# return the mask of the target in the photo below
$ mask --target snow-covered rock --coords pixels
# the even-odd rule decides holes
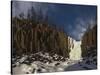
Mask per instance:
[[[74,70],[85,70],[92,69],[96,69],[97,65],[96,66],[93,62],[93,60],[97,57],[94,57],[94,59],[92,58],[83,58],[85,59],[80,58],[80,60],[74,60],[67,58],[65,58],[56,54],[52,55],[52,56],[48,53],[38,52],[38,53],[27,55],[23,55],[23,56],[19,58],[19,57],[11,59],[13,60],[12,68],[13,70],[14,75],[15,74],[27,74],[40,73],[55,72],[71,71]]]

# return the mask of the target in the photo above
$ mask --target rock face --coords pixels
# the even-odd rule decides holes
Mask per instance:
[[[50,27],[48,24],[40,23],[34,23],[26,19],[12,18],[12,43],[13,51],[13,55],[20,55],[24,54],[35,53],[41,51],[48,52],[52,54],[56,54],[55,53],[59,55],[61,55],[65,57],[69,57],[69,54],[70,50],[74,45],[72,39],[69,39],[71,38],[62,31],[63,30],[57,29],[57,28],[50,25]]]
[[[82,46],[81,44],[82,52],[82,57],[84,58],[86,57],[91,58],[89,57],[93,58],[93,63],[94,61],[96,65],[97,63],[97,25],[96,25],[91,29],[90,29],[86,32],[82,38]]]

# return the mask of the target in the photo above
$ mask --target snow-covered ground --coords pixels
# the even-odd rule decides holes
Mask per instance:
[[[52,55],[49,55],[51,54],[44,52],[46,53],[42,52],[38,52],[38,53],[27,55],[17,56],[16,58],[12,58],[12,63],[13,61],[12,66],[12,71],[14,75],[21,74],[26,74],[41,73],[56,72],[70,71],[75,70],[83,70],[96,69],[97,67],[93,62],[93,58],[84,59],[80,58],[80,60],[74,60],[66,58],[63,57],[56,54]]]

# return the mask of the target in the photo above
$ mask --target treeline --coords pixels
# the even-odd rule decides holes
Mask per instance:
[[[61,55],[65,57],[69,57],[70,47],[69,49],[68,41],[69,43],[68,36],[62,31],[64,30],[60,30],[56,28],[58,27],[54,27],[51,25],[49,25],[47,19],[48,21],[48,17],[47,15],[44,19],[43,17],[41,9],[40,10],[39,14],[37,16],[33,7],[28,11],[27,18],[24,18],[24,14],[22,13],[18,16],[20,17],[12,17],[12,43],[13,55],[19,55],[26,54],[35,53],[41,51],[48,52],[53,54],[58,53],[56,54]]]
[[[92,55],[97,56],[97,25],[94,25],[94,27],[90,29],[88,29],[85,33],[82,38],[82,46],[81,44],[82,52],[82,56],[84,57]],[[90,53],[90,54],[89,55],[89,53]]]

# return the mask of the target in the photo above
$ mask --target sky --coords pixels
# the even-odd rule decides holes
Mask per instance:
[[[91,27],[96,23],[95,19],[97,18],[97,6],[87,5],[81,5],[65,4],[51,3],[35,2],[31,1],[33,2],[23,1],[13,1],[12,6],[12,14],[13,18],[15,16],[19,16],[20,13],[24,13],[25,16],[27,16],[28,10],[33,6],[35,10],[35,11],[38,15],[39,11],[39,8],[41,8],[44,18],[45,18],[46,15],[48,15],[48,23],[52,23],[49,25],[55,25],[59,28],[62,28],[66,34],[67,34],[76,40],[81,40],[82,37],[84,33],[87,29],[87,28],[90,24],[90,28]]]

